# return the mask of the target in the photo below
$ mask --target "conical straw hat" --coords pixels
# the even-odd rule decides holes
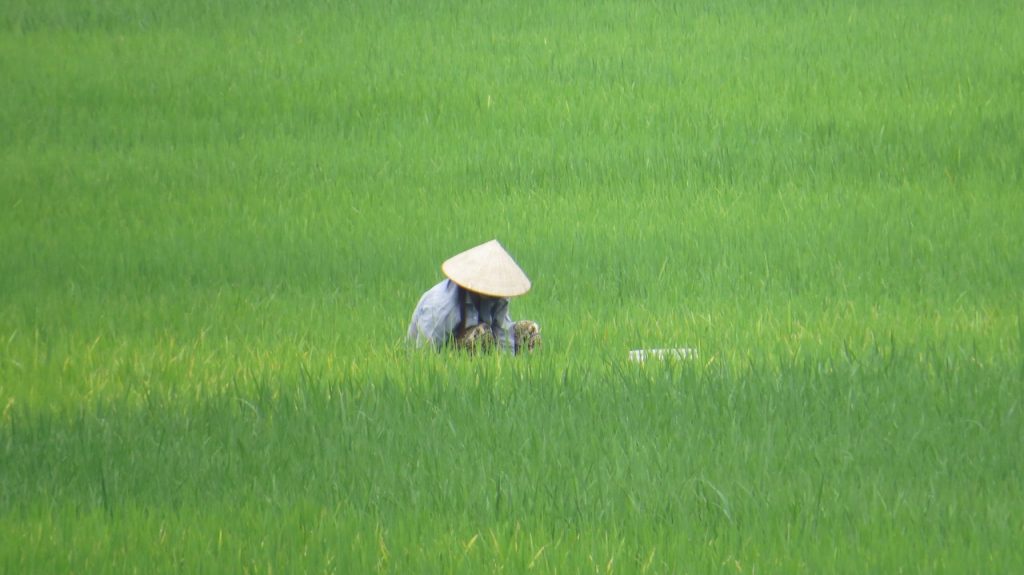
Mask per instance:
[[[513,297],[525,294],[531,287],[531,282],[497,240],[492,240],[451,257],[442,264],[442,270],[447,277],[460,286],[473,292],[494,297]]]

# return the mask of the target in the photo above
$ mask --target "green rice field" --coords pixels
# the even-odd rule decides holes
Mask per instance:
[[[552,1],[100,0],[6,0],[0,4],[0,573],[1024,573],[1024,25],[1024,4],[1014,1]],[[511,302],[512,319],[536,319],[544,331],[541,351],[520,357],[409,349],[403,338],[418,297],[442,278],[442,260],[497,237],[534,282],[532,292]],[[692,359],[631,363],[630,349],[696,348]]]

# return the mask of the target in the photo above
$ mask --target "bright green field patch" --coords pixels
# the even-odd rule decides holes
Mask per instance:
[[[487,572],[1015,572],[1022,568],[1021,386],[1024,381],[1024,265],[1022,8],[1013,2],[910,2],[897,7],[793,0],[763,3],[402,3],[16,1],[0,6],[0,443],[0,571]],[[542,324],[545,349],[534,358],[479,358],[411,353],[400,344],[412,309],[448,255],[497,236],[532,278],[535,291],[513,303],[512,315]],[[630,348],[695,347],[700,357],[686,364],[638,366],[625,361]]]
[[[962,362],[936,363],[932,373],[899,356],[838,366],[794,365],[737,375],[728,370],[682,366],[644,369],[600,364],[563,370],[543,360],[445,364],[411,356],[406,365],[367,381],[354,367],[335,376],[273,381],[256,376],[255,385],[191,399],[170,387],[47,414],[16,411],[6,414],[4,506],[10,562],[61,568],[111,563],[120,567],[191,567],[361,570],[381,562],[396,571],[520,569],[550,548],[540,565],[548,570],[584,568],[588,562],[619,562],[624,570],[730,570],[737,563],[751,568],[816,571],[1000,569],[1020,561],[1020,463],[1010,446],[1023,431],[1016,410],[1017,380]]]

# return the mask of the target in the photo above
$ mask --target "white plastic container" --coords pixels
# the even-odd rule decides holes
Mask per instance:
[[[642,363],[649,359],[662,360],[675,360],[696,359],[698,356],[698,351],[694,348],[667,348],[663,349],[647,349],[633,350],[629,351],[629,360],[632,361]]]

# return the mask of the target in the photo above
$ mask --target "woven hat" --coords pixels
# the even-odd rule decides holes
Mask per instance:
[[[472,292],[494,297],[514,297],[527,293],[531,287],[531,282],[497,240],[492,240],[451,257],[442,264],[442,271],[447,277],[460,286]]]

